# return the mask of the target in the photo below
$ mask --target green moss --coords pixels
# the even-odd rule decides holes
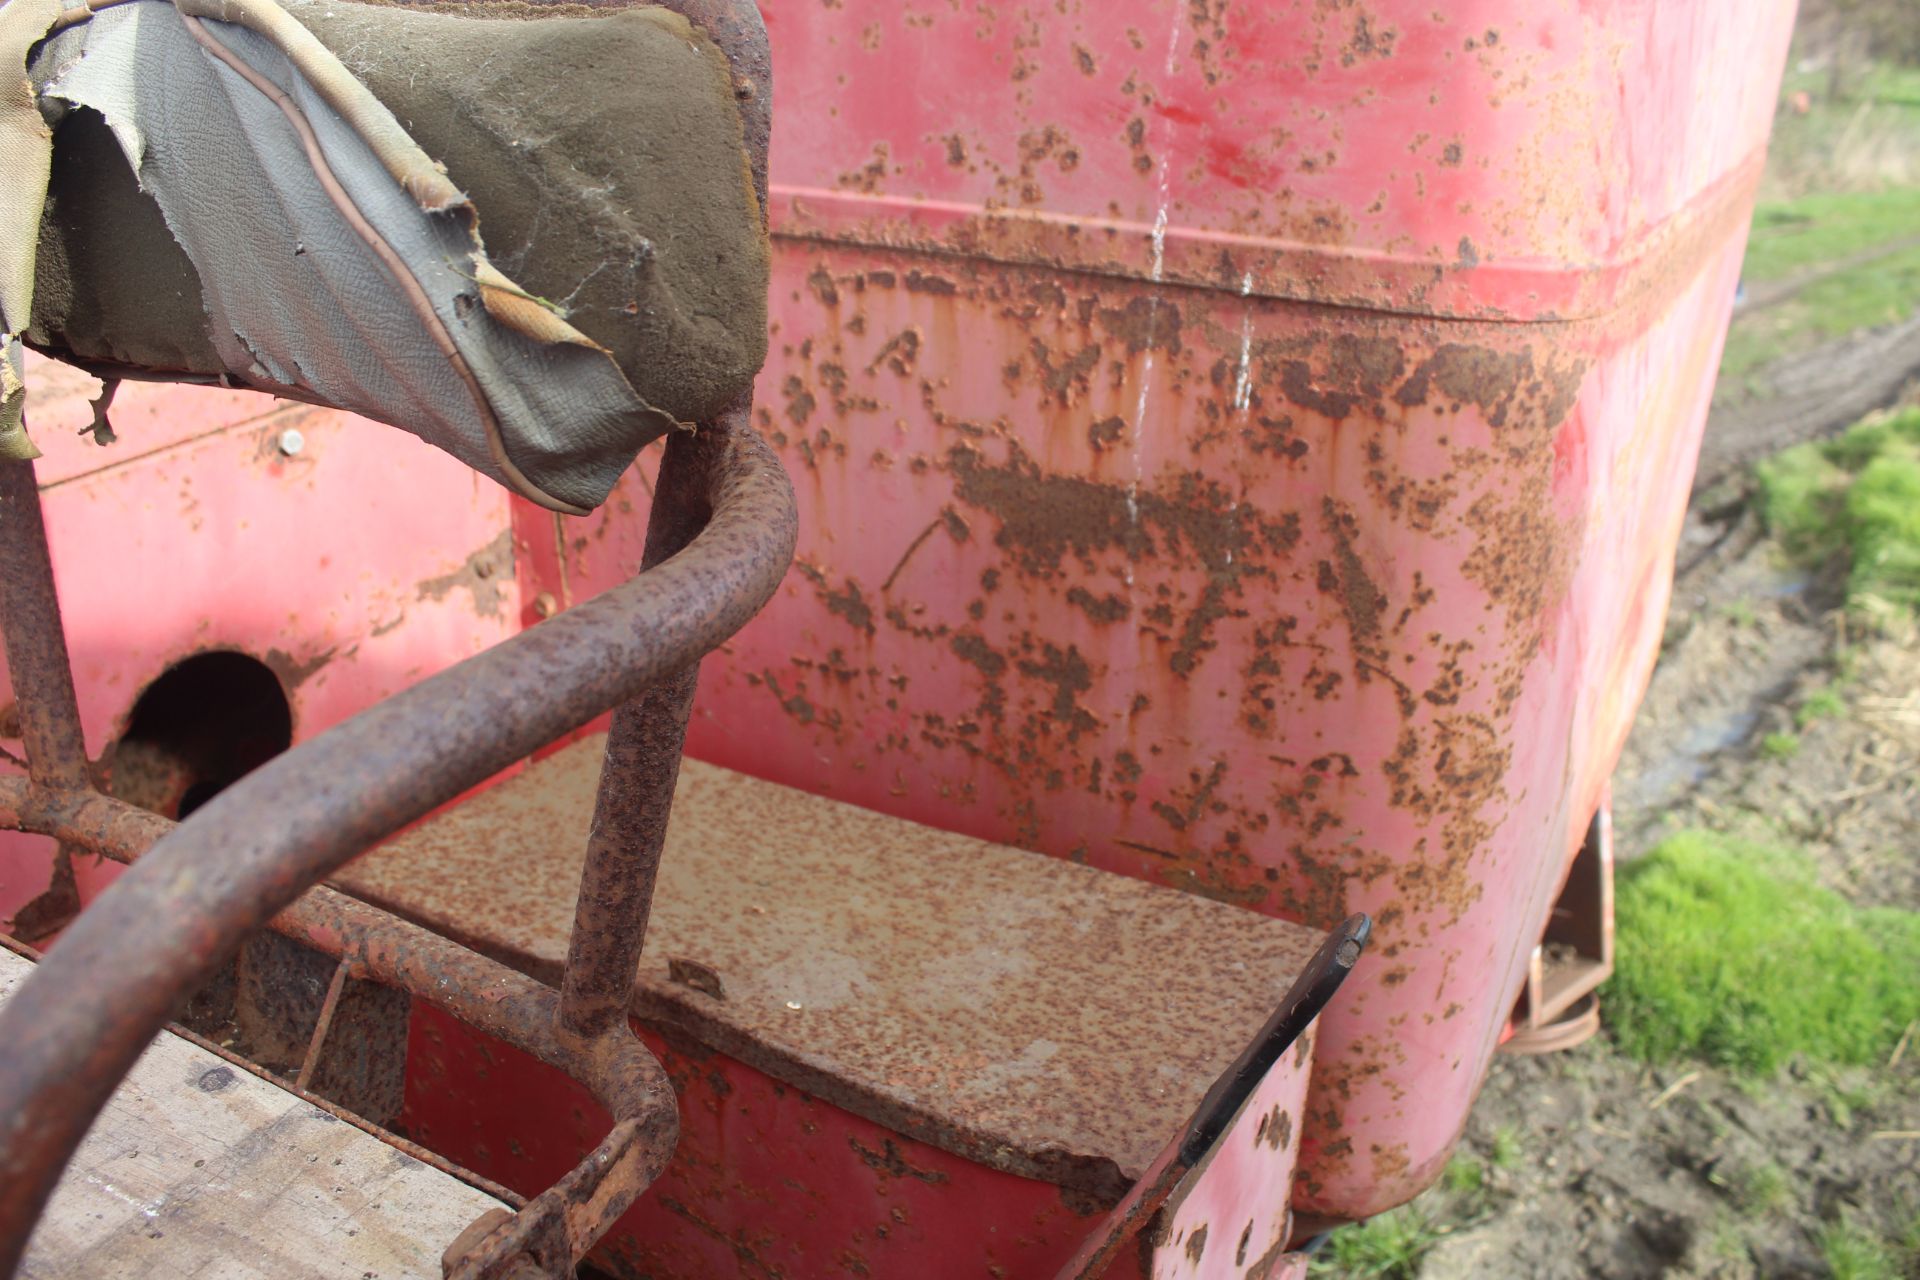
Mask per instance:
[[[1754,1075],[1768,1075],[1796,1053],[1814,1062],[1857,1064],[1882,1059],[1907,1023],[1920,1015],[1920,914],[1892,909],[1861,910],[1816,884],[1805,858],[1707,832],[1687,831],[1673,836],[1621,873],[1617,902],[1617,968],[1604,996],[1613,1036],[1624,1053],[1654,1063],[1688,1056]]]
[[[1920,408],[1866,419],[1835,440],[1798,445],[1758,465],[1761,514],[1768,528],[1790,555],[1804,563],[1819,563],[1843,554],[1849,559],[1848,599],[1856,605],[1873,600],[1909,607],[1920,606]]]

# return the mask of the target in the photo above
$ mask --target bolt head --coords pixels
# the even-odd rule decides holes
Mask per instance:
[[[304,449],[305,443],[303,434],[296,428],[287,428],[280,433],[277,440],[277,446],[281,454],[288,457],[298,456]]]

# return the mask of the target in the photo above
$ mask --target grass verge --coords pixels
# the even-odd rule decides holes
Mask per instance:
[[[1741,276],[1757,302],[1759,294],[1799,278],[1804,282],[1788,296],[1735,313],[1720,365],[1721,397],[1761,393],[1754,375],[1773,361],[1855,332],[1905,320],[1920,303],[1920,246],[1911,243],[1920,231],[1920,186],[1901,186],[1878,190],[1818,192],[1793,199],[1762,202],[1756,209]]]
[[[1920,1014],[1920,914],[1893,909],[1859,909],[1817,885],[1804,858],[1709,832],[1679,832],[1621,873],[1617,901],[1617,967],[1604,996],[1614,1041],[1628,1055],[1651,1063],[1691,1057],[1751,1075],[1769,1075],[1796,1054],[1811,1063],[1862,1064],[1883,1060],[1905,1027]]]

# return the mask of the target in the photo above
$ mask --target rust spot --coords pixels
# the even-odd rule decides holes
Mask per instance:
[[[1103,350],[1099,344],[1091,344],[1057,366],[1053,361],[1053,353],[1044,343],[1036,339],[1029,346],[1041,373],[1042,386],[1064,406],[1072,403],[1079,393],[1087,389],[1091,372],[1098,364]]]
[[[995,650],[978,634],[967,632],[954,634],[950,642],[950,648],[955,655],[977,668],[990,679],[998,678],[1007,668],[1007,659]]]
[[[1402,377],[1407,363],[1399,345],[1391,340],[1344,334],[1331,340],[1324,363],[1318,369],[1298,360],[1285,362],[1280,368],[1282,391],[1296,404],[1334,419],[1344,419],[1360,406],[1367,406],[1377,415],[1388,388]]]
[[[1097,598],[1083,587],[1075,586],[1068,590],[1065,600],[1084,611],[1089,618],[1099,623],[1111,623],[1123,620],[1131,614],[1131,606],[1125,599],[1110,593]]]
[[[274,674],[289,693],[298,688],[335,658],[338,650],[331,648],[301,660],[277,648],[271,648],[264,656],[264,663]]]
[[[891,169],[889,144],[883,140],[874,143],[869,162],[860,168],[840,174],[836,180],[838,186],[843,189],[856,191],[866,194],[878,194]]]
[[[840,296],[831,273],[823,266],[816,266],[806,279],[809,287],[823,306],[837,307],[840,301]]]
[[[856,1137],[849,1135],[848,1140],[849,1146],[861,1161],[885,1177],[909,1177],[933,1186],[950,1181],[944,1172],[916,1168],[907,1162],[892,1138],[884,1138],[882,1151],[877,1152],[865,1146]]]
[[[1182,351],[1181,333],[1182,317],[1177,305],[1149,296],[1136,295],[1122,307],[1102,309],[1097,313],[1102,327],[1113,337],[1125,344],[1130,354],[1139,354],[1149,350],[1161,350],[1176,356]]]
[[[818,402],[798,375],[789,375],[782,384],[782,392],[787,398],[787,416],[797,426],[805,426]]]
[[[1208,1224],[1202,1224],[1191,1233],[1185,1247],[1185,1255],[1190,1262],[1197,1265],[1203,1257],[1208,1237]]]
[[[1091,572],[1097,552],[1116,551],[1134,561],[1163,554],[1196,558],[1207,568],[1206,583],[1176,635],[1165,636],[1174,646],[1168,662],[1177,675],[1187,676],[1196,668],[1201,654],[1215,647],[1211,632],[1218,620],[1238,614],[1228,597],[1241,595],[1245,578],[1272,577],[1269,556],[1289,552],[1300,537],[1298,516],[1289,512],[1271,520],[1252,507],[1237,503],[1221,484],[1200,472],[1180,473],[1166,491],[1139,491],[1073,476],[1048,476],[1014,444],[1005,466],[990,466],[972,446],[960,445],[947,455],[960,499],[994,514],[1001,526],[995,540],[1027,574],[1040,579],[1053,578],[1071,553]]]
[[[1457,406],[1469,402],[1480,407],[1492,427],[1504,426],[1523,381],[1533,370],[1530,351],[1502,352],[1485,347],[1449,343],[1438,348],[1430,358],[1424,361],[1394,396],[1399,405],[1410,407],[1425,404],[1436,394]]]
[[[1397,35],[1394,29],[1376,30],[1370,17],[1364,13],[1356,15],[1352,37],[1341,53],[1342,66],[1350,67],[1360,60],[1373,57],[1385,58],[1391,56]]]
[[[1371,642],[1381,635],[1380,617],[1386,605],[1385,598],[1368,575],[1353,545],[1359,530],[1359,521],[1350,509],[1330,498],[1324,498],[1322,512],[1326,529],[1333,540],[1336,564],[1323,561],[1320,566],[1319,584],[1322,590],[1339,596],[1352,635],[1356,642]]]
[[[1070,645],[1064,651],[1049,643],[1043,643],[1040,660],[1020,660],[1019,669],[1022,674],[1053,686],[1055,691],[1051,709],[1052,718],[1067,729],[1067,742],[1075,741],[1084,733],[1090,733],[1099,727],[1097,719],[1078,703],[1078,695],[1091,691],[1093,682],[1091,670],[1076,646]]]
[[[910,327],[896,334],[883,345],[867,368],[867,373],[875,373],[883,363],[897,375],[905,377],[913,372],[921,350],[922,338],[918,328]]]
[[[460,568],[447,575],[423,580],[416,586],[417,600],[439,602],[457,588],[471,592],[475,614],[484,617],[501,617],[505,608],[504,584],[513,580],[513,551],[511,530],[503,530],[493,540],[470,555]]]
[[[1276,1151],[1283,1150],[1291,1140],[1293,1129],[1291,1116],[1276,1104],[1267,1115],[1262,1116],[1255,1134],[1255,1144],[1263,1144]]]
[[[945,277],[927,274],[917,270],[910,270],[904,280],[904,286],[908,291],[942,296],[952,296],[958,294],[958,286],[951,280]]]
[[[724,987],[718,974],[705,964],[690,959],[668,957],[668,975],[670,981],[697,991],[717,1000],[725,999]]]
[[[849,579],[841,591],[828,590],[821,593],[821,599],[829,611],[844,618],[847,622],[858,630],[871,634],[875,631],[873,610],[857,583]]]

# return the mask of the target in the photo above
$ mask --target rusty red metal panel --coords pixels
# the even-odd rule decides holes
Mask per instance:
[[[1672,551],[1736,275],[1793,6],[1731,0],[1308,4],[1149,1],[956,7],[929,0],[767,4],[783,113],[773,144],[774,338],[758,418],[795,477],[804,522],[797,564],[771,610],[711,662],[689,739],[701,757],[879,809],[1320,924],[1366,909],[1380,922],[1372,960],[1325,1028],[1302,1154],[1299,1209],[1327,1217],[1366,1216],[1407,1198],[1438,1175],[1502,1030],[1557,884],[1609,773],[1657,647]],[[567,553],[576,597],[617,574],[618,515],[608,515]]]
[[[87,1126],[146,1042],[250,932],[267,925],[342,957],[312,1036],[316,1048],[350,966],[487,1028],[579,1079],[611,1112],[611,1128],[589,1155],[519,1213],[482,1217],[448,1249],[449,1276],[565,1273],[659,1173],[678,1127],[667,1080],[624,1019],[652,884],[636,899],[598,871],[610,859],[631,871],[657,857],[665,810],[649,811],[674,782],[645,757],[655,751],[674,764],[698,659],[761,607],[789,564],[796,529],[790,486],[765,445],[747,430],[745,405],[670,444],[648,537],[646,577],[420,684],[257,770],[180,826],[89,789],[33,465],[15,461],[3,474],[6,652],[17,674],[32,780],[6,779],[7,824],[122,859],[146,856],[70,928],[0,1015],[13,1053],[0,1084],[18,1121],[0,1144],[0,1270],[11,1270],[39,1209]],[[369,846],[613,704],[616,743],[639,740],[639,753],[608,752],[563,989],[558,995],[473,953],[324,888],[301,892]]]
[[[1215,1149],[1168,1202],[1150,1236],[1152,1280],[1238,1280],[1274,1275],[1282,1265],[1292,1233],[1290,1200],[1298,1155],[1312,1054],[1312,1040],[1304,1039],[1282,1059],[1245,1103]]]
[[[1000,1172],[895,1133],[787,1086],[724,1055],[643,1029],[643,1038],[666,1068],[680,1100],[681,1135],[674,1159],[647,1196],[617,1224],[591,1261],[619,1276],[689,1277],[735,1275],[781,1280],[835,1277],[1042,1277],[1051,1275],[1100,1217],[1104,1205],[1048,1183]],[[416,1139],[511,1187],[542,1187],[574,1163],[603,1123],[590,1097],[553,1070],[442,1015],[420,1009],[411,1034],[408,1100],[400,1125]],[[1107,1274],[1114,1280],[1139,1280],[1138,1251],[1131,1251]],[[514,1099],[511,1118],[495,1111],[504,1096]]]
[[[256,394],[154,384],[123,384],[113,406],[120,442],[104,449],[73,433],[91,419],[85,403],[97,383],[53,362],[37,361],[28,410],[48,443],[41,470],[47,524],[64,608],[87,752],[99,760],[123,730],[139,693],[173,665],[198,653],[233,649],[270,666],[291,703],[295,740],[304,740],[383,698],[517,632],[519,611],[506,496],[452,459],[382,426],[326,410],[279,404]],[[49,850],[41,838],[0,832],[0,919],[9,918],[46,886]],[[82,858],[74,864],[81,897],[87,901],[118,873],[113,864]],[[17,754],[19,727],[0,714],[0,735]]]
[[[1317,932],[920,826],[692,763],[680,777],[634,1009],[891,1131],[1010,1172],[1049,1179],[1113,1202],[1177,1135],[1217,1075],[1249,1044],[1322,940]],[[547,981],[559,980],[605,739],[581,742],[492,791],[366,855],[336,879],[343,888]]]

